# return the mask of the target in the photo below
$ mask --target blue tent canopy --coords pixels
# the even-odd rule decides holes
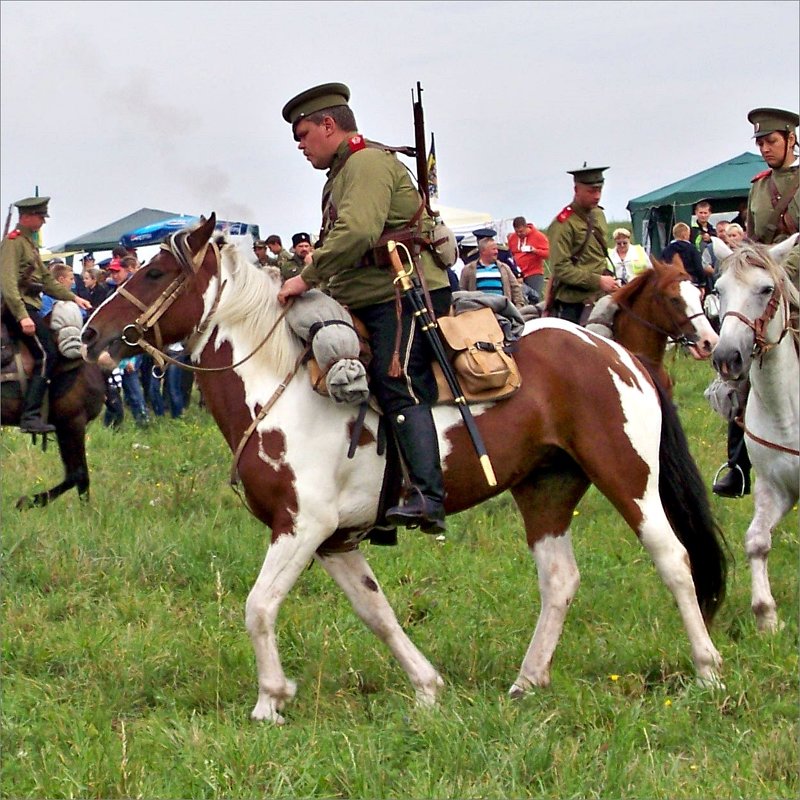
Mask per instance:
[[[175,232],[194,225],[198,223],[201,218],[197,216],[180,215],[137,228],[121,236],[120,243],[125,247],[131,248],[147,246],[162,242]],[[219,220],[215,226],[215,230],[223,230],[233,235],[242,235],[251,234],[255,240],[259,237],[259,227],[248,223]]]

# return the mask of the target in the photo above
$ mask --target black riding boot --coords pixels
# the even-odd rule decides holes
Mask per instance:
[[[27,433],[42,434],[54,432],[56,430],[54,426],[47,423],[41,417],[41,406],[48,389],[48,380],[39,374],[30,379],[19,424],[20,430]]]
[[[392,525],[411,528],[420,527],[424,533],[438,534],[445,531],[444,486],[436,432],[430,407],[418,405],[408,407],[399,412],[389,415],[390,422],[409,472],[412,488],[411,493],[401,505],[387,509],[386,521]]]
[[[719,496],[729,498],[737,498],[750,494],[751,488],[750,472],[751,464],[744,440],[744,430],[734,422],[729,422],[728,433],[728,458],[727,467],[729,471],[724,477],[713,484],[712,491]]]

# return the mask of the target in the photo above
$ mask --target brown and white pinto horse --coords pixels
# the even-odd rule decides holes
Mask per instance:
[[[282,723],[281,708],[295,693],[295,684],[284,676],[274,627],[281,603],[311,559],[315,558],[347,594],[357,614],[391,650],[407,673],[421,704],[433,704],[443,680],[402,629],[357,544],[376,521],[385,458],[377,452],[378,416],[370,411],[352,460],[346,456],[358,408],[335,403],[312,390],[305,366],[289,381],[304,347],[280,318],[278,271],[253,267],[236,247],[221,240],[212,242],[214,215],[194,230],[179,233],[91,316],[82,333],[90,359],[108,351],[114,360],[133,353],[140,338],[160,345],[190,337],[192,362],[209,371],[197,373],[206,403],[237,459],[238,471],[251,512],[272,529],[271,544],[246,604],[246,625],[254,646],[258,673],[258,698],[252,717]],[[717,683],[721,659],[705,628],[725,593],[725,559],[701,479],[672,405],[663,404],[648,374],[627,350],[559,319],[530,322],[515,354],[524,380],[521,389],[509,400],[472,407],[497,475],[497,487],[488,487],[457,410],[443,405],[434,409],[446,484],[447,513],[456,513],[510,488],[522,514],[528,543],[538,568],[542,602],[540,618],[510,694],[515,697],[550,682],[550,663],[579,580],[569,529],[575,507],[592,482],[609,499],[643,543],[676,601],[690,642],[699,681]],[[243,436],[266,407],[267,411],[240,449]]]
[[[693,283],[677,255],[675,261],[668,263],[652,260],[652,269],[648,269],[614,292],[612,299],[619,309],[614,318],[611,328],[613,340],[624,346],[652,368],[654,378],[659,381],[670,397],[672,393],[672,381],[664,366],[664,359],[668,342],[674,342],[686,345],[695,358],[702,359],[709,357],[718,338],[703,310],[701,292]]]

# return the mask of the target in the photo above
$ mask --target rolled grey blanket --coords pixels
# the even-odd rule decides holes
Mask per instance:
[[[323,372],[327,372],[326,381],[329,393],[336,402],[359,404],[368,400],[369,392],[365,368],[359,359],[360,345],[349,314],[336,300],[318,290],[312,289],[295,299],[286,316],[286,320],[294,332],[306,342],[311,341],[313,354]]]

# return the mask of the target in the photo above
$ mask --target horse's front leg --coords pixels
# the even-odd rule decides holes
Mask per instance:
[[[775,490],[757,476],[755,487],[755,513],[746,533],[745,540],[745,549],[751,569],[751,607],[755,617],[758,630],[765,632],[775,632],[779,627],[776,605],[770,586],[767,563],[772,544],[772,532],[775,526],[789,509]]]
[[[402,666],[415,689],[418,705],[433,706],[439,691],[444,685],[441,677],[428,660],[411,641],[403,630],[362,553],[357,550],[349,552],[316,556],[319,562],[346,594],[359,618],[386,644]]]
[[[254,648],[258,677],[258,700],[250,716],[256,721],[271,721],[279,725],[285,722],[279,712],[285,703],[295,697],[296,684],[286,678],[280,661],[275,630],[275,624],[280,605],[312,558],[315,550],[324,539],[324,535],[316,538],[293,533],[285,533],[277,538],[270,546],[258,577],[247,598],[245,612],[245,623]]]

